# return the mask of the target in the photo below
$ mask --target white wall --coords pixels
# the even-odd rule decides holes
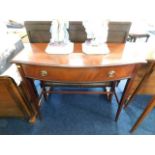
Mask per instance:
[[[0,3],[0,20],[5,19],[26,20],[49,20],[55,18],[62,18],[72,20],[91,19],[89,18],[100,19],[119,19],[117,20],[124,19],[122,20],[134,19],[138,20],[140,19],[155,20],[155,11],[154,7],[153,0],[1,0]]]

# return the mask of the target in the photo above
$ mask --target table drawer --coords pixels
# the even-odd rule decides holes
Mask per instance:
[[[133,70],[134,72],[135,65],[113,66],[115,67],[98,67],[76,68],[58,67],[41,66],[29,65],[22,65],[23,70],[26,77],[43,80],[48,81],[53,81],[72,82],[98,82],[107,81],[118,80],[132,76]]]

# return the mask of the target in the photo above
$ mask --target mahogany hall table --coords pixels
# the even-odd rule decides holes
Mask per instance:
[[[31,102],[34,109],[34,121],[36,116],[40,113],[39,110],[39,98],[36,91],[33,81],[35,79],[45,81],[54,81],[70,83],[70,82],[85,83],[89,82],[90,83],[98,82],[117,81],[123,79],[128,79],[127,83],[119,103],[118,108],[115,119],[117,121],[122,108],[128,95],[129,90],[132,85],[135,73],[138,65],[146,62],[144,54],[142,54],[142,50],[146,49],[133,43],[128,43],[124,44],[120,43],[110,43],[106,44],[109,49],[110,53],[106,55],[87,55],[82,52],[82,44],[78,43],[74,44],[73,53],[69,54],[55,55],[52,54],[50,55],[45,52],[48,44],[44,43],[26,43],[24,50],[20,52],[16,57],[11,61],[16,64],[19,70],[23,80],[29,101]]]

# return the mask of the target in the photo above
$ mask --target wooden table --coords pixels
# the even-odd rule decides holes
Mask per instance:
[[[34,116],[35,118],[35,114],[39,114],[38,97],[35,91],[35,88],[32,80],[36,79],[45,81],[49,81],[72,82],[80,82],[78,83],[92,82],[117,81],[123,79],[129,79],[125,88],[119,104],[115,119],[117,121],[122,108],[128,95],[129,90],[132,85],[133,81],[136,71],[137,66],[142,63],[145,63],[145,56],[141,53],[141,49],[146,49],[141,46],[140,47],[135,44],[130,43],[128,44],[124,44],[114,43],[106,44],[110,50],[110,54],[106,55],[87,55],[82,52],[82,44],[74,44],[74,52],[70,54],[66,55],[49,55],[45,53],[45,49],[47,48],[47,44],[43,43],[35,43],[31,44],[25,44],[24,50],[17,55],[12,61],[17,64],[18,68],[23,79],[28,96],[29,99],[33,104],[35,111]],[[113,76],[108,76],[111,71],[115,72]],[[46,70],[46,75],[42,74]]]

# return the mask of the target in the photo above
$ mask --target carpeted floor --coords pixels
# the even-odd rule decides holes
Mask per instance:
[[[130,134],[129,131],[132,126],[138,117],[141,113],[145,106],[151,98],[151,96],[141,96],[143,95],[136,96],[130,105],[125,111],[124,108],[117,123],[114,121],[115,115],[117,108],[117,103],[114,97],[112,103],[109,103],[104,95],[78,95],[80,94],[74,95],[67,95],[53,94],[48,97],[48,102],[44,102],[41,108],[41,112],[44,119],[40,121],[39,118],[34,125],[30,124],[24,119],[11,118],[7,119],[0,118],[0,134],[10,135],[14,134],[19,135],[43,135],[41,134],[52,135],[115,135]],[[155,118],[155,111],[153,111],[143,122],[139,127],[133,134],[142,134],[146,135],[151,134],[155,134],[155,124],[154,126]],[[118,90],[118,93],[121,94],[121,90]]]

